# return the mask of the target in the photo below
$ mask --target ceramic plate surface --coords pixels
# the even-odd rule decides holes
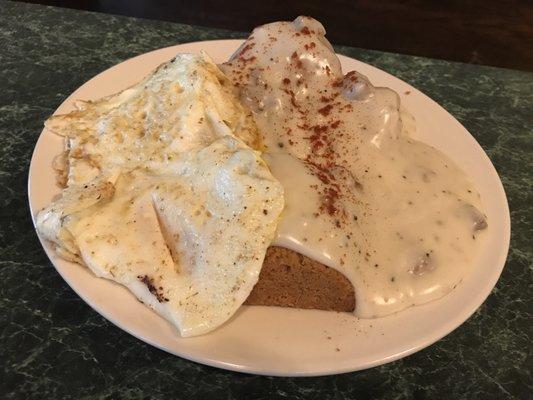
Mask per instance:
[[[95,277],[88,269],[58,258],[48,243],[42,243],[47,254],[59,273],[80,297],[99,313],[122,329],[148,343],[178,356],[216,367],[251,373],[287,376],[324,375],[364,369],[399,359],[430,345],[455,329],[474,313],[490,293],[502,271],[508,250],[510,234],[509,210],[501,182],[489,159],[475,140],[459,122],[441,107],[415,88],[383,71],[353,59],[340,56],[344,71],[355,70],[365,74],[375,86],[387,86],[400,93],[403,103],[416,119],[418,138],[440,149],[454,160],[462,169],[467,171],[481,194],[489,223],[482,253],[468,278],[450,294],[435,302],[411,308],[394,315],[374,320],[359,320],[349,314],[343,313],[251,306],[243,306],[230,321],[210,334],[192,338],[182,338],[170,324],[136,300],[129,291],[115,283]],[[119,91],[137,82],[154,68],[181,52],[198,53],[204,49],[217,63],[226,60],[240,44],[240,40],[220,40],[186,44],[161,49],[132,58],[99,74],[79,88],[61,104],[55,113],[64,113],[71,110],[76,99],[96,99]],[[51,165],[53,157],[62,151],[62,140],[45,129],[38,139],[31,162],[29,176],[29,198],[32,215],[48,204],[59,192]]]

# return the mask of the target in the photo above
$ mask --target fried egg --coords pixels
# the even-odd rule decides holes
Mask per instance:
[[[90,182],[102,173],[111,173],[117,168],[144,168],[154,171],[164,172],[180,154],[208,145],[218,138],[230,135],[236,136],[252,147],[257,149],[259,145],[257,130],[250,114],[232,94],[232,85],[207,55],[180,54],[170,61],[160,66],[141,82],[117,94],[95,101],[81,101],[77,103],[78,109],[66,115],[53,116],[44,123],[47,129],[67,139],[68,163],[69,168],[66,173],[68,185]]]
[[[96,276],[112,280],[125,286],[141,301],[174,324],[183,336],[199,335],[213,330],[229,319],[246,299],[257,281],[266,251],[272,240],[284,202],[282,185],[274,178],[255,148],[259,145],[254,124],[247,112],[233,96],[224,76],[206,55],[179,55],[138,84],[118,94],[93,102],[85,102],[75,112],[50,118],[45,127],[66,138],[68,151],[63,155],[66,186],[61,197],[39,213],[36,219],[37,232],[54,244],[60,256],[87,266]]]

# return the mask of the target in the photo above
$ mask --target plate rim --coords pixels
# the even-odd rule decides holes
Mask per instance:
[[[271,376],[292,377],[332,375],[358,371],[389,363],[408,356],[437,342],[458,328],[470,318],[482,305],[494,289],[502,273],[510,249],[511,227],[510,212],[506,192],[500,177],[494,165],[484,150],[471,133],[446,109],[419,89],[391,74],[370,64],[348,56],[338,54],[341,58],[345,58],[365,65],[371,69],[376,70],[414,90],[423,97],[424,102],[428,102],[444,111],[480,149],[497,180],[496,191],[500,192],[502,203],[505,207],[501,214],[504,230],[501,235],[502,241],[502,250],[498,259],[494,263],[494,272],[490,281],[490,289],[485,292],[477,292],[475,296],[475,306],[465,314],[457,314],[455,318],[448,320],[444,327],[440,326],[439,333],[428,340],[420,342],[416,345],[383,358],[370,362],[360,363],[357,367],[349,366],[337,369],[325,368],[317,368],[312,371],[308,371],[304,369],[289,373],[285,372],[279,372],[262,368],[236,364],[227,361],[185,353],[180,353],[164,347],[150,338],[137,333],[126,324],[122,323],[111,316],[93,302],[90,297],[83,294],[70,281],[56,264],[57,257],[51,248],[36,231],[35,216],[31,203],[32,194],[31,190],[32,172],[39,143],[43,138],[44,126],[35,144],[28,169],[27,194],[28,205],[35,232],[47,257],[61,277],[74,292],[97,313],[117,327],[138,339],[168,353],[197,363],[241,373]],[[226,45],[234,45],[236,49],[244,40],[240,39],[217,39],[213,40],[186,42],[149,51],[124,60],[101,71],[82,84],[69,94],[57,107],[54,112],[72,101],[72,96],[82,88],[90,85],[93,80],[124,63],[156,53],[176,48],[189,45],[195,46],[207,43]]]

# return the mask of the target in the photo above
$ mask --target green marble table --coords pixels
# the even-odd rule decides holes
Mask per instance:
[[[478,312],[453,333],[428,348],[405,359],[374,369],[335,376],[312,378],[280,378],[246,375],[211,368],[175,357],[143,343],[109,323],[81,300],[60,277],[43,252],[32,227],[27,201],[26,181],[30,157],[44,120],[75,89],[97,73],[132,56],[158,48],[189,41],[246,36],[241,33],[8,2],[0,2],[0,278],[0,399],[92,399],[235,398],[344,399],[348,398],[429,399],[470,399],[533,398],[532,361],[532,226],[533,74],[509,70],[461,64],[338,46],[337,50],[383,69],[418,87],[456,116],[479,141],[500,173],[510,202],[512,221],[511,250],[502,276],[493,292]]]

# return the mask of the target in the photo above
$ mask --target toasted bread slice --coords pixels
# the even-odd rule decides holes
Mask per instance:
[[[293,251],[280,247],[269,247],[263,264],[258,282],[244,304],[253,305],[273,306],[334,311],[352,312],[355,307],[355,297],[353,286],[345,276],[336,270]]]

